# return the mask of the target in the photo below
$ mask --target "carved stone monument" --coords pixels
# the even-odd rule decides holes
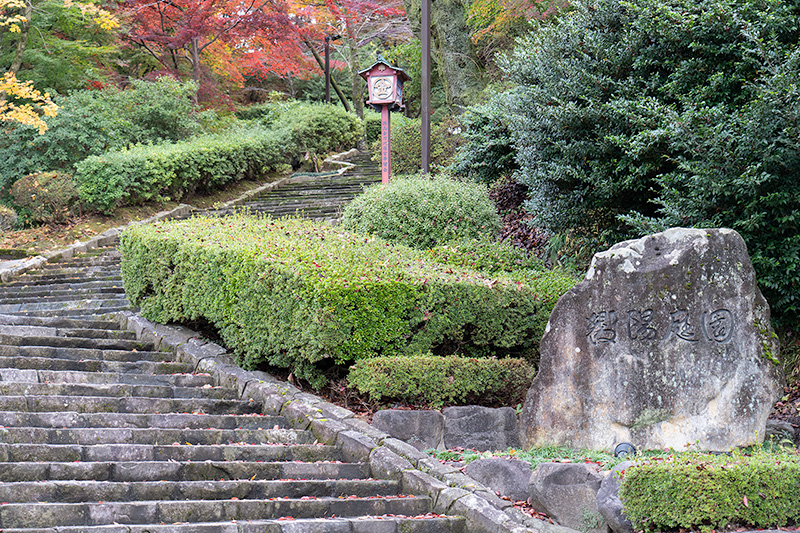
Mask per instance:
[[[620,243],[595,256],[584,280],[558,300],[541,343],[540,370],[528,393],[521,420],[521,434],[526,447],[553,443],[598,450],[612,450],[618,442],[631,442],[641,449],[682,448],[689,443],[705,450],[725,451],[734,446],[751,444],[763,439],[767,417],[784,381],[777,364],[778,342],[770,325],[768,305],[756,285],[755,275],[742,238],[733,229],[673,229],[639,239]]]

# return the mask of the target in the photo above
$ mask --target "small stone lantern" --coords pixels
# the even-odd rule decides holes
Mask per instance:
[[[388,183],[390,174],[390,111],[401,111],[405,108],[402,98],[403,83],[411,78],[403,70],[393,66],[379,55],[377,62],[368,68],[358,72],[367,82],[369,91],[369,98],[366,102],[373,108],[381,111],[381,155],[382,183]]]

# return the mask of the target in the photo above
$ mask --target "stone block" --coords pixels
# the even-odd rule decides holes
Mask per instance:
[[[441,412],[432,410],[413,410],[385,409],[375,413],[372,423],[374,427],[396,438],[404,441],[420,450],[444,448],[444,417]]]
[[[545,513],[560,525],[588,533],[606,533],[607,526],[597,507],[597,495],[603,478],[589,465],[582,463],[541,463],[534,471],[530,479],[529,488],[529,502],[537,511]]]
[[[525,447],[555,444],[598,450],[612,450],[619,442],[631,442],[640,449],[683,448],[688,442],[703,450],[724,451],[756,443],[765,433],[766,420],[783,385],[783,377],[777,361],[778,345],[770,324],[768,305],[757,286],[755,274],[742,237],[733,230],[675,228],[639,239],[623,242],[595,255],[584,280],[560,298],[551,315],[540,345],[540,369],[529,391],[521,420]]]
[[[369,461],[371,476],[376,479],[384,479],[401,480],[403,471],[413,469],[413,465],[408,461],[385,447],[379,447],[372,450],[369,457]]]
[[[446,407],[442,412],[445,420],[444,447],[448,449],[458,447],[480,451],[502,450],[519,447],[519,433],[516,414],[515,410],[509,407],[503,408],[492,408],[477,406]]]
[[[474,460],[464,469],[464,473],[501,495],[516,501],[523,501],[528,499],[528,486],[532,471],[529,464],[520,460],[497,457]]]
[[[619,481],[621,473],[634,464],[629,461],[624,461],[616,466],[603,478],[596,499],[598,510],[614,533],[633,533],[633,528],[632,524],[623,513],[623,505],[619,497],[619,490],[620,486]]]
[[[350,462],[368,462],[371,451],[378,446],[374,441],[365,435],[355,431],[347,430],[339,433],[337,437],[337,444],[341,447],[344,460]]]

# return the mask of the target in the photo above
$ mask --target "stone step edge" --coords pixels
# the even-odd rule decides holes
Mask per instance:
[[[404,525],[410,522],[414,523],[413,532],[422,533],[428,528],[423,529],[417,522],[424,521],[447,525],[447,530],[456,533],[465,533],[464,519],[429,514],[415,516],[395,515],[371,515],[356,517],[312,518],[291,520],[283,519],[211,522],[165,524],[141,524],[137,525],[123,524],[92,526],[62,526],[57,528],[7,529],[2,530],[8,533],[137,533],[214,532],[233,533],[259,531],[294,533],[301,531],[327,531],[331,533],[372,533],[376,528],[383,533],[401,533],[408,530]],[[429,531],[442,531],[442,529],[434,527]],[[767,531],[762,533],[780,533]]]
[[[467,531],[475,533],[576,533],[572,529],[531,518],[515,508],[511,502],[501,499],[492,491],[455,468],[443,464],[401,440],[393,438],[356,417],[354,413],[301,390],[264,372],[242,370],[222,346],[201,339],[199,334],[184,327],[156,324],[130,311],[123,311],[116,314],[120,327],[134,332],[138,340],[152,342],[157,350],[175,352],[177,360],[192,364],[197,372],[211,373],[219,386],[229,387],[237,391],[241,399],[252,399],[263,404],[262,414],[283,415],[294,428],[310,430],[320,443],[340,446],[345,461],[368,462],[372,478],[400,481],[402,493],[429,497],[432,503],[431,513],[465,517]]]

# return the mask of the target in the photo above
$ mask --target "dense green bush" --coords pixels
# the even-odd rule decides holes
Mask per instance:
[[[55,170],[73,171],[73,165],[91,155],[99,155],[109,150],[120,149],[132,143],[171,141],[183,139],[199,130],[193,114],[194,108],[191,97],[197,91],[194,82],[180,83],[168,78],[162,78],[155,82],[133,81],[129,89],[121,90],[111,87],[101,90],[76,91],[69,96],[56,96],[55,101],[61,108],[56,117],[46,119],[49,129],[46,135],[39,135],[35,128],[15,123],[4,123],[3,133],[0,137],[0,187],[7,187],[22,176],[36,172]]]
[[[750,457],[737,450],[728,455],[718,455],[695,453],[682,454],[665,461],[647,461],[627,469],[621,481],[620,497],[623,502],[625,515],[633,522],[635,530],[654,531],[691,530],[701,529],[707,531],[733,526],[754,529],[772,529],[800,523],[800,456],[797,452],[768,452],[757,449]]]
[[[380,113],[373,112],[367,109],[364,113],[365,137],[367,142],[371,147],[375,142],[379,143],[381,138],[381,128],[382,122]]]
[[[800,3],[771,0],[632,0],[578,0],[569,13],[531,33],[504,62],[504,68],[518,87],[501,100],[511,121],[521,169],[518,177],[532,189],[528,207],[536,225],[557,232],[583,227],[590,221],[619,239],[671,225],[728,226],[738,230],[746,240],[761,285],[778,318],[797,324],[800,316],[800,236],[797,213],[800,208],[800,144],[797,133],[800,123],[800,54],[798,50]]]
[[[129,228],[121,237],[123,279],[127,295],[147,318],[161,322],[194,320],[202,317],[217,327],[226,344],[240,354],[243,364],[251,368],[264,363],[292,369],[295,375],[321,385],[321,370],[334,364],[343,365],[374,356],[427,353],[442,355],[535,357],[544,328],[556,299],[573,285],[575,281],[556,272],[542,271],[538,279],[521,281],[499,274],[489,277],[478,272],[430,262],[422,252],[298,218],[276,220],[239,216],[209,219],[201,218]]]
[[[82,198],[87,206],[108,213],[118,207],[152,200],[179,199],[197,189],[210,190],[233,181],[260,176],[275,169],[297,150],[286,141],[286,131],[268,130],[258,126],[248,128],[233,129],[223,134],[199,136],[187,141],[154,145],[137,145],[127,149],[89,157],[77,164],[75,177]]]
[[[18,216],[16,212],[13,208],[4,205],[0,205],[0,231],[7,231],[13,229],[17,222]]]
[[[79,195],[71,175],[57,171],[30,174],[16,181],[11,189],[11,196],[15,204],[25,210],[34,222],[53,224],[66,222],[71,216],[80,212]]]
[[[493,236],[499,231],[499,217],[488,195],[486,187],[482,185],[455,181],[444,175],[431,179],[420,177],[394,178],[389,184],[377,184],[370,187],[344,209],[342,223],[346,229],[380,237],[394,243],[425,249],[454,240],[476,238],[483,236]]]
[[[315,168],[319,168],[322,159],[329,154],[348,150],[354,148],[363,135],[363,125],[360,119],[354,114],[334,105],[314,104],[295,102],[280,104],[274,104],[279,113],[275,123],[288,131],[292,142],[300,151],[308,154],[315,164]]]
[[[516,405],[523,402],[536,372],[535,367],[525,360],[487,358],[481,359],[452,356],[441,357],[440,356],[380,357],[360,361],[350,369],[348,376],[349,385],[376,401],[400,401],[418,405],[424,405],[436,409],[446,405],[472,404],[489,406],[500,405]]]
[[[275,121],[279,114],[275,104],[269,103],[264,103],[262,104],[255,104],[238,109],[235,113],[236,117],[241,120],[256,120],[266,125],[268,125]]]
[[[428,250],[428,253],[433,260],[440,263],[455,265],[487,273],[504,272],[513,272],[523,270],[532,270],[539,272],[545,268],[542,261],[525,250],[508,245],[489,238],[469,239],[458,241],[452,241],[446,244],[436,246]]]
[[[392,113],[391,119],[391,166],[393,175],[414,174],[421,170],[421,119],[410,119],[402,115]],[[461,128],[459,119],[455,117],[445,117],[440,121],[431,125],[430,165],[433,172],[445,170],[456,156],[456,152],[463,141],[460,134]],[[378,127],[376,140],[372,144],[373,159],[379,160],[381,152],[380,137],[380,121]]]
[[[463,143],[459,148],[452,164],[448,169],[452,174],[472,180],[491,184],[503,177],[510,176],[518,167],[516,160],[517,153],[513,143],[513,138],[506,110],[500,103],[505,95],[499,94],[490,103],[469,108],[461,118]]]

